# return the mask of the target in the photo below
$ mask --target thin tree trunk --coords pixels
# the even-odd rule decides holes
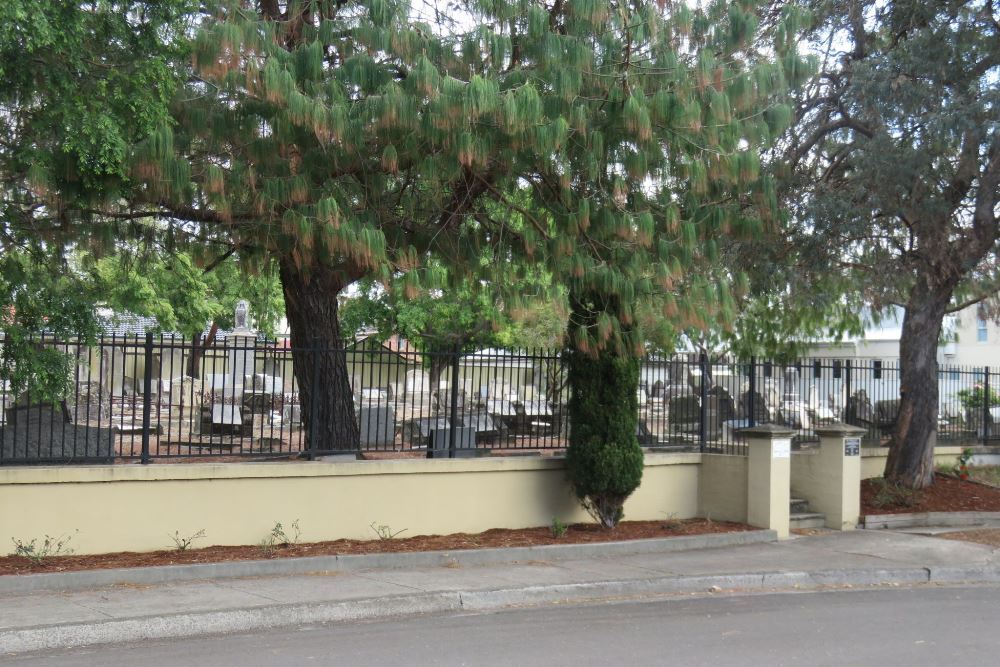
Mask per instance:
[[[307,273],[287,258],[280,260],[280,273],[290,333],[295,374],[298,385],[303,424],[312,452],[358,451],[360,441],[347,365],[346,353],[339,326],[337,296],[356,276],[346,271],[323,267],[310,266]]]
[[[906,307],[900,342],[900,406],[885,471],[885,479],[915,489],[924,488],[932,484],[934,471],[933,452],[936,439],[938,412],[938,377],[937,348],[946,309],[951,297],[952,289],[942,288],[933,291],[925,286],[915,286]]]

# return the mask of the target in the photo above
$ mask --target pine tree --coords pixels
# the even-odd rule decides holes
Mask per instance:
[[[756,22],[753,2],[659,3],[595,0],[474,0],[453,5],[446,16],[429,4],[399,0],[231,0],[189,22],[198,28],[187,70],[166,121],[127,154],[127,196],[95,206],[109,218],[158,220],[143,228],[212,261],[219,243],[237,250],[244,266],[278,265],[294,347],[302,351],[297,364],[304,420],[318,450],[356,448],[358,437],[337,315],[337,294],[361,276],[399,285],[413,295],[430,286],[415,269],[435,257],[447,266],[450,281],[492,280],[526,262],[544,262],[557,282],[566,283],[572,304],[568,340],[584,359],[629,359],[642,351],[645,333],[636,315],[654,304],[677,326],[697,326],[732,316],[734,275],[725,268],[710,270],[721,236],[750,236],[775,223],[773,186],[759,174],[758,152],[782,131],[791,113],[775,99],[806,72],[793,50],[796,14],[787,12],[770,58],[750,53]],[[623,371],[618,390],[634,395],[634,377]],[[52,183],[55,174],[42,168],[33,180]]]

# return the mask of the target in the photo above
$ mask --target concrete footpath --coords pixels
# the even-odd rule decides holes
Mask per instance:
[[[158,577],[154,567],[131,571],[119,584],[84,588],[68,574],[62,591],[56,575],[46,575],[28,591],[0,583],[0,655],[147,639],[250,632],[264,628],[380,618],[423,613],[494,611],[508,607],[698,594],[870,586],[1000,582],[1000,551],[986,546],[900,532],[862,530],[843,533],[826,533],[775,542],[769,530],[730,539],[728,545],[680,551],[648,542],[577,545],[477,552],[454,552],[443,555],[410,554],[388,559],[377,556],[327,561],[328,567],[295,572],[307,566],[289,561],[265,561],[285,565],[285,575],[273,564],[269,575],[247,576],[242,564],[217,564],[211,578],[154,583]],[[687,543],[692,546],[711,544],[710,540]]]

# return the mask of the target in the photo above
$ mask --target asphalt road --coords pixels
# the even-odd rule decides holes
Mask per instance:
[[[927,665],[987,665],[1000,663],[1000,587],[935,588],[918,587],[856,591],[707,597],[579,606],[551,606],[494,613],[423,617],[287,629],[249,635],[165,641],[0,658],[0,664],[129,667],[180,665],[252,667],[259,665],[322,665],[355,666],[382,665],[547,665],[709,665],[719,667],[730,665],[877,665],[881,667]]]

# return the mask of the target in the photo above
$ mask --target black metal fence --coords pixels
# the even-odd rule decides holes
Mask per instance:
[[[74,359],[74,376],[65,401],[44,405],[28,391],[16,397],[7,385],[0,386],[0,464],[133,461],[320,456],[336,451],[317,447],[304,423],[295,365],[303,365],[314,385],[331,381],[319,375],[319,355],[339,354],[351,384],[358,441],[337,444],[337,451],[360,451],[368,457],[442,457],[555,452],[565,449],[571,425],[565,414],[568,397],[565,369],[558,352],[485,350],[469,354],[420,352],[365,342],[334,351],[316,348],[290,349],[286,343],[234,336],[206,349],[173,337],[108,337],[89,346],[40,338],[38,344],[60,350]],[[785,365],[762,362],[711,361],[704,356],[683,355],[643,360],[638,395],[638,438],[643,447],[742,454],[741,427],[777,422],[795,430],[797,443],[815,440],[815,427],[842,420],[865,428],[868,443],[883,443],[894,427],[899,404],[899,369],[897,363],[870,359],[808,359]],[[1000,418],[1000,376],[986,368],[940,367],[938,443],[969,445],[1000,437],[993,421]]]

